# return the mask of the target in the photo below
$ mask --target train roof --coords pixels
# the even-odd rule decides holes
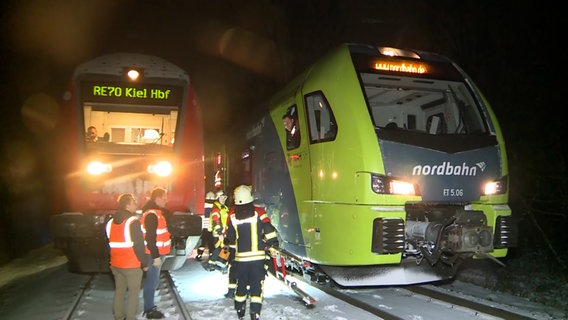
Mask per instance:
[[[186,71],[174,64],[162,58],[150,55],[133,53],[114,53],[95,58],[80,65],[75,70],[74,77],[87,74],[93,74],[119,76],[124,73],[125,68],[138,68],[142,69],[145,78],[178,78],[181,80],[189,81],[189,77]]]

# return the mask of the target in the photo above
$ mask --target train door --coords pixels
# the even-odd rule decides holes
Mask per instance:
[[[319,227],[322,219],[329,219],[329,211],[327,215],[326,210],[327,206],[320,204],[325,203],[329,203],[333,196],[343,191],[337,189],[337,174],[335,166],[335,161],[333,149],[334,143],[324,143],[334,141],[337,134],[337,125],[334,115],[324,94],[321,90],[304,94],[306,110],[307,130],[306,140],[308,145],[310,157],[310,170],[313,175],[311,181],[311,199],[309,211],[311,215],[305,220],[310,222],[308,229],[312,231],[308,235],[306,242],[310,244],[308,247],[312,248],[322,241]]]

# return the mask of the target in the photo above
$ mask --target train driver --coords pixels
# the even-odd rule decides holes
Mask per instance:
[[[297,126],[297,121],[295,117],[294,117],[292,113],[288,112],[282,118],[283,124],[286,130],[286,141],[287,149],[290,150],[298,147],[300,143],[300,134],[299,130]]]
[[[87,130],[87,134],[86,138],[87,142],[97,142],[99,138],[97,128],[94,126],[90,126]]]

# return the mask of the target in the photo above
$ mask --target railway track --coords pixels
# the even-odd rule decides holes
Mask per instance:
[[[408,286],[344,289],[327,285],[311,284],[316,288],[327,294],[368,312],[382,319],[389,320],[420,319],[488,319],[527,320],[538,318],[534,316],[527,316],[525,310],[520,310],[510,306],[504,305],[481,299],[476,299],[468,295],[460,296],[454,292],[450,292],[432,285],[416,285]]]
[[[94,274],[90,276],[81,293],[77,298],[66,320],[74,320],[78,319],[91,320],[101,319],[103,314],[105,318],[112,319],[112,303],[114,292],[114,284],[111,274]],[[189,320],[191,318],[181,298],[173,285],[170,274],[162,271],[156,299],[157,308],[162,311],[167,319],[184,320]],[[143,305],[142,299],[139,304],[140,312]]]
[[[42,273],[20,282],[10,288],[6,288],[1,295],[4,304],[14,304],[19,305],[9,313],[1,316],[6,319],[20,319],[89,320],[113,319],[112,308],[112,303],[114,295],[114,283],[111,273],[83,274],[77,274],[69,273],[64,265]],[[167,319],[178,320],[191,320],[190,314],[176,289],[168,272],[162,272],[155,302],[158,308],[165,314]],[[140,294],[138,319],[146,319],[142,315],[143,302]]]
[[[339,316],[348,319],[434,319],[439,320],[452,319],[482,319],[486,320],[503,319],[535,319],[544,320],[565,318],[543,314],[527,312],[527,306],[499,301],[490,297],[497,295],[492,292],[481,298],[456,291],[458,287],[452,289],[430,285],[363,288],[343,288],[306,282],[303,278],[290,276],[289,281],[293,281],[317,301],[309,308],[301,305],[306,301],[293,296],[289,287],[272,277],[268,277],[265,284],[265,305],[262,318],[293,319],[335,319]],[[38,319],[59,320],[63,319],[84,320],[112,319],[113,280],[111,274],[77,274],[68,272],[65,264],[39,273],[1,288],[0,293],[0,318],[8,320],[33,320]],[[226,290],[226,276],[218,272],[208,272],[198,263],[190,259],[183,268],[172,272],[163,272],[156,300],[157,307],[166,314],[166,319],[181,320],[202,320],[228,318],[234,318],[233,300],[222,297]],[[138,320],[145,319],[142,315],[142,297],[140,297]],[[327,310],[338,310],[336,314],[330,315]]]

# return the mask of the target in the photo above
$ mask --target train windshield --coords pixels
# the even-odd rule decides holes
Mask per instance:
[[[488,130],[478,104],[468,88],[463,82],[430,79],[391,75],[383,75],[372,73],[362,73],[361,78],[374,125],[381,128],[405,130],[432,135],[443,134],[485,134]]]
[[[164,152],[174,147],[180,109],[183,104],[183,83],[179,85],[175,84],[130,83],[126,82],[98,81],[88,79],[80,82],[80,95],[86,146],[88,150],[115,154]]]
[[[173,148],[175,141],[175,135],[178,116],[178,107],[156,107],[137,105],[113,105],[91,104],[86,103],[83,107],[84,123],[86,136],[87,148],[106,149],[110,150],[118,148],[120,146],[145,146],[146,149],[153,148]],[[93,127],[95,128],[96,138],[91,137],[89,134],[93,132]],[[97,144],[90,144],[95,140]]]

